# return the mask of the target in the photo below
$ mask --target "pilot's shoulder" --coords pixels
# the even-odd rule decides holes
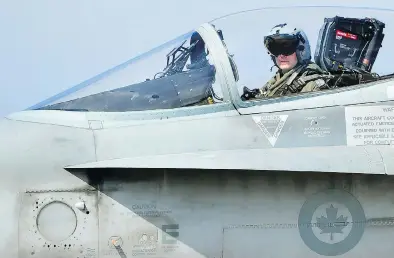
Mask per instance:
[[[320,68],[317,64],[313,62],[309,62],[305,68],[305,70],[315,73],[321,73],[321,74],[325,73],[323,69]]]

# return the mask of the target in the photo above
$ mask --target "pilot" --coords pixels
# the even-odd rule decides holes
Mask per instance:
[[[252,98],[261,98],[283,96],[301,92],[305,92],[318,91],[327,87],[327,82],[328,74],[323,71],[318,65],[311,61],[311,51],[308,39],[306,35],[302,30],[287,24],[280,24],[272,28],[268,35],[264,37],[264,44],[273,61],[274,65],[278,67],[278,72],[260,89],[255,89],[249,92],[245,92],[241,97],[245,100]]]

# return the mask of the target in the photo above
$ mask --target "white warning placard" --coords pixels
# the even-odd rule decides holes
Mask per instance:
[[[345,109],[347,144],[352,146],[367,145],[394,145],[394,107],[390,106],[366,106],[362,107],[358,106],[359,107],[346,107]]]
[[[288,115],[264,115],[260,116],[252,116],[252,117],[254,121],[267,138],[271,145],[274,146],[279,136],[288,117]]]

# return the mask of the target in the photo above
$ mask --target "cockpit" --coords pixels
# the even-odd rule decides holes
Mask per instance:
[[[377,10],[366,8],[322,7],[279,7],[245,11],[224,16],[202,25],[198,28],[112,69],[30,108],[36,110],[60,110],[94,112],[119,112],[161,110],[220,105],[225,103],[240,107],[246,102],[254,102],[247,105],[262,105],[264,99],[257,101],[244,100],[242,97],[247,89],[260,89],[275,73],[277,68],[263,43],[264,36],[277,24],[290,23],[302,29],[307,35],[311,51],[311,60],[331,74],[342,74],[350,71],[353,81],[345,86],[346,82],[325,89],[318,93],[297,93],[293,95],[323,94],[343,88],[354,89],[363,85],[369,86],[377,82],[393,78],[393,68],[391,64],[394,54],[391,48],[394,44],[394,33],[390,33],[394,25],[394,10]],[[352,19],[357,22],[342,25],[333,29],[334,24],[328,22],[337,17]],[[365,24],[356,23],[366,19],[378,20],[379,24],[377,29]],[[359,64],[367,61],[368,68]],[[280,102],[282,98],[276,96],[275,101]],[[336,35],[329,34],[330,30]]]

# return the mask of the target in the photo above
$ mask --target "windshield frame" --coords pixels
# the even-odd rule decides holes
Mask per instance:
[[[256,99],[245,101],[242,100],[238,90],[240,85],[235,81],[229,60],[223,60],[226,64],[226,69],[229,71],[225,73],[227,83],[229,88],[230,96],[235,107],[242,114],[250,114],[258,112],[271,112],[303,109],[308,108],[317,108],[333,106],[357,104],[367,103],[371,101],[365,100],[366,96],[374,95],[370,99],[378,99],[378,101],[392,101],[393,99],[389,98],[386,93],[394,81],[394,75],[389,78],[371,82],[323,91],[299,93],[294,95],[277,97],[266,99]],[[303,6],[264,7],[236,12],[213,19],[208,23],[214,26],[216,21],[227,18],[231,18],[231,16],[240,15],[250,12],[255,12],[282,9],[299,8],[319,8],[323,9],[332,8],[357,9],[385,12],[394,13],[394,9],[384,8],[363,7],[341,6],[328,6],[307,5]],[[332,94],[344,94],[342,99],[338,101],[332,97]],[[353,99],[346,97],[352,95],[358,96]],[[297,104],[293,106],[289,103],[295,102],[296,100]],[[231,53],[231,48],[227,50]],[[331,98],[326,100],[326,97]],[[379,84],[377,88],[376,84]]]

